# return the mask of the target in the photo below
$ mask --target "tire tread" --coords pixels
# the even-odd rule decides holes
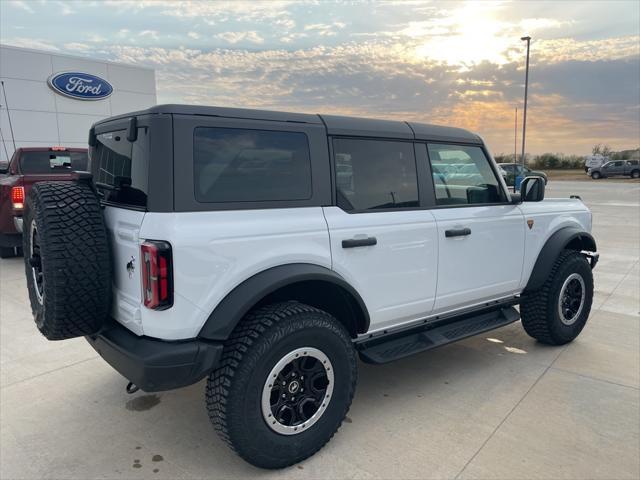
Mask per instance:
[[[327,313],[314,307],[294,301],[288,301],[269,305],[256,309],[245,316],[226,342],[219,366],[209,377],[205,391],[208,415],[219,437],[236,453],[251,463],[266,468],[282,468],[295,464],[303,459],[295,458],[287,463],[278,462],[271,464],[272,460],[265,456],[256,463],[256,458],[250,458],[237,448],[232,438],[233,423],[229,418],[228,409],[231,386],[245,357],[256,344],[270,329],[277,328],[278,324],[295,315],[306,314],[320,315],[330,319],[346,340],[350,343],[349,336],[344,327],[336,322],[334,318]],[[312,455],[323,447],[333,437],[334,431],[328,439],[306,455],[305,458]],[[351,402],[357,379],[354,374],[351,386],[351,393],[345,414]],[[353,355],[351,368],[355,371],[356,367],[355,355]]]

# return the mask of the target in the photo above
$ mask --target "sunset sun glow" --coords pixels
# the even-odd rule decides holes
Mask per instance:
[[[282,0],[241,2],[107,0],[103,2],[61,2],[1,1],[0,30],[1,43],[147,66],[156,69],[158,102],[184,103],[356,115],[449,124],[472,129],[483,136],[496,152],[512,152],[515,107],[522,112],[525,48],[520,36],[532,36],[527,145],[530,152],[589,153],[594,143],[605,142],[618,149],[638,148],[640,123],[640,4],[636,1],[579,2],[575,1],[468,2],[450,1],[311,2]],[[78,21],[92,28],[78,28]]]

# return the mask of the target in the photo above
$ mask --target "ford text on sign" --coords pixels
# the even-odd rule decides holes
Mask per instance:
[[[62,95],[80,100],[100,100],[108,97],[113,93],[113,88],[109,82],[97,76],[85,73],[75,72],[65,72],[52,75],[48,80],[49,86],[56,92]]]

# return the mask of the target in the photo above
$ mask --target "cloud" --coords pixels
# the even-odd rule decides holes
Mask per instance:
[[[159,39],[159,35],[158,31],[154,30],[144,30],[138,33],[138,37],[143,37],[150,38],[154,40],[158,40]]]
[[[60,1],[56,3],[60,8],[59,13],[60,11],[60,14],[65,16],[75,14],[76,12],[71,6],[69,3],[61,1]]]
[[[83,43],[74,42],[70,42],[65,44],[64,45],[64,49],[73,52],[83,52],[81,53],[89,52],[93,49],[90,45]]]
[[[120,12],[135,13],[142,11],[157,12],[162,15],[182,19],[201,19],[210,24],[220,23],[233,19],[237,21],[266,23],[278,19],[285,22],[289,15],[289,7],[300,3],[290,0],[250,1],[202,1],[196,0],[192,1],[186,0],[169,1],[149,0],[106,0],[105,5]]]
[[[521,105],[523,76],[520,65],[512,62],[501,66],[486,61],[463,73],[456,66],[414,57],[412,47],[389,41],[354,43],[332,47],[322,46],[305,49],[256,51],[217,49],[212,51],[114,46],[109,50],[109,59],[143,64],[157,68],[159,99],[164,102],[179,102],[299,111],[313,113],[321,112],[448,124],[468,128],[483,135],[496,152],[510,151],[513,141],[513,107]],[[623,138],[637,138],[639,98],[637,93],[639,57],[591,63],[588,59],[557,63],[532,68],[529,110],[528,143],[530,152],[585,150],[594,137],[619,140],[624,148]],[[603,96],[598,89],[598,78],[606,79],[609,94]],[[580,86],[572,85],[583,76],[593,78]],[[569,140],[564,131],[576,136]]]
[[[217,38],[219,38],[227,42],[232,44],[236,44],[242,42],[247,42],[256,44],[260,44],[264,43],[264,39],[255,31],[246,31],[244,32],[223,32],[214,36]]]
[[[12,38],[10,43],[6,43],[13,46],[26,48],[46,50],[52,51],[56,51],[60,50],[60,48],[44,40],[31,38],[19,37]]]
[[[335,22],[331,24],[315,23],[317,24],[309,24],[304,26],[304,30],[317,34],[321,36],[334,36],[338,34],[338,30],[345,28],[346,24],[341,22]]]
[[[8,2],[9,5],[22,10],[26,12],[31,14],[35,13],[34,9],[32,7],[27,1],[19,0],[12,0]]]
[[[94,43],[104,43],[108,41],[109,40],[105,37],[101,35],[94,33],[89,35],[88,36],[88,41]]]
[[[196,33],[198,32],[193,32],[191,31],[187,33],[187,35],[188,37],[196,40],[201,38],[200,34]]]

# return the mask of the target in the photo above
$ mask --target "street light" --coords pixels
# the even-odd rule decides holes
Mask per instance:
[[[529,57],[531,36],[525,36],[520,39],[527,42],[526,68],[525,81],[524,107],[523,118],[522,150],[521,158],[522,164],[524,167],[525,159],[525,140],[526,130],[527,108],[528,83],[529,73]]]

